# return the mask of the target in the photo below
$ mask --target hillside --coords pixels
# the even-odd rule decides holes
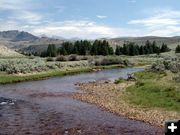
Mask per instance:
[[[19,53],[12,50],[2,45],[0,45],[0,57],[20,57],[24,56],[20,54]]]
[[[115,46],[118,45],[122,46],[124,43],[129,42],[134,42],[140,45],[144,45],[147,40],[151,41],[155,41],[158,43],[156,44],[162,45],[160,44],[165,43],[171,48],[175,48],[179,43],[180,45],[180,36],[172,37],[160,37],[152,36],[148,36],[146,37],[132,37],[116,38],[108,39],[108,41],[109,41],[111,45]]]
[[[0,39],[3,40],[16,41],[14,42],[19,41],[29,41],[38,39],[39,38],[27,32],[15,30],[11,30],[13,31],[4,31],[0,32]]]
[[[7,47],[11,49],[16,50],[20,52],[28,52],[26,53],[35,52],[41,52],[45,50],[46,50],[48,45],[51,44],[61,45],[64,40],[63,38],[59,39],[44,37],[38,37],[31,34],[27,32],[15,30],[11,30],[13,31],[4,31],[0,32],[0,44],[2,44]]]

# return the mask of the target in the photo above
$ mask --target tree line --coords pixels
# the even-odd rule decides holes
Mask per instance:
[[[54,44],[50,44],[47,49],[47,51],[41,53],[41,56],[44,57],[55,57],[58,55],[68,55],[72,54],[83,55],[105,55],[103,56],[110,55],[114,55],[112,54],[119,55],[127,55],[132,56],[137,55],[154,54],[152,53],[161,54],[159,53],[170,51],[170,50],[167,45],[163,43],[161,46],[158,46],[156,42],[155,41],[151,42],[148,39],[145,44],[145,45],[138,46],[140,45],[133,43],[135,42],[130,42],[126,43],[122,46],[116,46],[115,52],[114,50],[110,45],[108,41],[104,40],[96,40],[93,42],[92,42],[85,40],[80,40],[82,41],[77,41],[73,43],[71,42],[66,42],[62,43],[61,47],[57,48],[56,47]]]
[[[48,47],[46,52],[42,52],[41,55],[43,57],[54,57],[58,55],[68,55],[72,54],[83,55],[104,55],[104,56],[108,55],[112,55],[114,54],[114,50],[113,49],[106,40],[100,41],[102,40],[95,40],[92,44],[90,41],[84,40],[85,41],[81,40],[82,41],[77,41],[73,43],[71,42],[66,42],[62,43],[61,47],[59,48],[55,48],[57,47],[53,44],[50,44]]]
[[[133,42],[129,42],[125,44],[122,46],[116,46],[115,54],[118,55],[127,55],[131,56],[138,55],[155,54],[153,53],[159,54],[161,53],[170,51],[170,50],[167,45],[163,43],[161,46],[158,46],[156,42],[157,41],[150,42],[148,39],[145,44],[145,45],[138,46],[140,45],[138,45]]]

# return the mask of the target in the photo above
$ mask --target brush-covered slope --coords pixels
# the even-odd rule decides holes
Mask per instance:
[[[2,45],[0,45],[0,57],[23,57],[23,55],[22,55],[17,52],[6,47]]]

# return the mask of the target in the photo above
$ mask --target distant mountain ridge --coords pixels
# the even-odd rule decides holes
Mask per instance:
[[[79,38],[75,38],[67,39],[60,36],[58,36],[48,37],[47,35],[43,35],[39,37],[27,32],[15,30],[10,30],[12,31],[4,31],[0,32],[0,44],[12,49],[16,50],[16,51],[28,53],[41,52],[47,49],[47,46],[50,44],[54,44],[58,47],[61,46],[62,43],[66,41],[74,42],[77,40],[82,40]],[[145,36],[143,37],[128,37],[106,38],[100,38],[100,40],[107,40],[114,49],[117,45],[122,46],[124,43],[129,42],[134,42],[138,44],[139,45],[144,45],[147,40],[151,41],[156,41],[158,45],[161,45],[163,43],[167,44],[170,48],[174,49],[179,43],[180,45],[180,36],[168,37],[149,36]],[[92,41],[94,40],[89,40]]]
[[[10,30],[12,31],[4,31],[0,32],[0,39],[3,40],[7,40],[16,42],[17,41],[30,41],[38,39],[38,37],[31,34],[27,32],[15,30]]]

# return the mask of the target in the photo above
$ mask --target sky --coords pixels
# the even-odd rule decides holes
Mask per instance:
[[[152,36],[180,36],[180,0],[0,0],[0,31],[15,30],[26,31],[38,36],[47,35],[45,36],[54,37],[75,38],[90,39],[101,38],[106,37],[110,38],[119,37],[123,37]]]

